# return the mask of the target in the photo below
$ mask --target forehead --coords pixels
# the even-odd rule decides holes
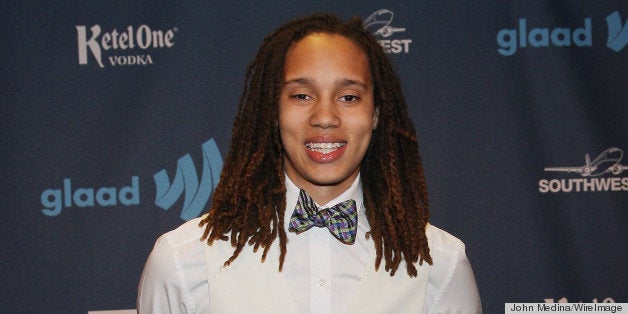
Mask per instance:
[[[304,71],[315,72],[327,71],[332,72],[347,72],[347,74],[362,75],[370,76],[369,62],[363,50],[352,40],[344,36],[336,34],[318,33],[312,33],[292,45],[287,53],[284,66],[284,76],[294,72]]]

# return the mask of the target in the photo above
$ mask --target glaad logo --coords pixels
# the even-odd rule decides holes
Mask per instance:
[[[94,188],[79,188],[73,191],[71,179],[67,178],[63,180],[63,191],[60,189],[46,189],[41,195],[41,204],[45,207],[42,211],[44,215],[52,217],[60,214],[63,207],[69,208],[74,206],[81,207],[94,207],[96,203],[101,206],[115,206],[119,203],[127,206],[140,204],[139,185],[139,180],[137,176],[131,177],[131,186],[126,186],[119,189],[115,187],[101,187],[94,192]]]
[[[497,43],[501,47],[497,49],[501,55],[508,56],[514,55],[518,48],[526,48],[528,44],[532,47],[547,47],[551,44],[560,47],[570,46],[573,44],[579,47],[592,46],[591,23],[591,18],[585,18],[583,27],[574,29],[564,28],[556,28],[552,30],[548,28],[532,28],[528,33],[527,28],[527,20],[523,18],[519,20],[518,29],[503,29],[498,32],[497,37]]]
[[[369,16],[364,22],[365,28],[373,33],[376,37],[385,38],[378,41],[386,53],[392,53],[396,54],[401,53],[408,53],[410,49],[411,39],[386,39],[389,37],[398,32],[403,32],[407,29],[390,26],[393,20],[394,15],[392,11],[385,9],[380,9]]]
[[[550,172],[555,172],[576,173],[580,174],[583,178],[569,179],[543,179],[539,181],[539,192],[544,193],[551,192],[555,193],[560,192],[571,192],[616,191],[628,191],[628,177],[615,177],[597,178],[600,176],[610,173],[614,175],[618,175],[628,168],[628,166],[620,164],[624,153],[621,149],[615,147],[611,147],[602,152],[592,162],[588,153],[585,156],[585,165],[574,167],[546,167],[543,171]]]
[[[628,19],[622,28],[621,18],[618,11],[613,12],[613,13],[606,17],[607,27],[608,25],[608,30],[607,47],[617,52],[621,51],[628,43]]]
[[[197,173],[192,160],[189,154],[185,155],[178,160],[176,174],[171,184],[169,180],[167,172],[163,169],[154,175],[156,190],[155,204],[163,209],[168,210],[178,199],[185,189],[184,203],[180,217],[186,221],[197,217],[203,210],[218,183],[223,164],[221,156],[217,146],[214,140],[211,139],[202,145],[203,157],[203,171],[201,177],[200,186],[198,180]]]
[[[554,46],[559,47],[568,47],[572,46],[585,47],[592,47],[592,19],[588,17],[583,20],[583,25],[574,29],[562,27],[558,27],[553,29],[536,27],[528,30],[528,21],[524,18],[519,19],[517,29],[502,29],[497,33],[496,40],[499,47],[497,50],[502,56],[511,56],[515,54],[519,48],[533,47],[533,48]],[[618,11],[615,12],[606,17],[606,23],[608,27],[607,47],[617,52],[621,51],[628,43],[628,22],[622,27],[621,19]]]
[[[223,164],[222,157],[214,140],[210,139],[202,145],[203,157],[203,171],[201,176],[200,185],[194,164],[189,154],[185,155],[178,160],[176,173],[172,182],[169,181],[168,174],[164,168],[153,175],[156,187],[155,204],[165,210],[169,210],[185,190],[183,209],[179,217],[185,220],[189,220],[198,216],[203,210],[218,183]],[[59,215],[63,208],[80,207],[94,207],[98,205],[104,207],[122,205],[128,206],[140,204],[140,179],[136,176],[131,176],[131,186],[115,187],[85,188],[84,187],[73,189],[71,178],[64,178],[62,189],[47,189],[42,192],[40,200],[43,207],[42,212],[45,216],[53,217]]]
[[[153,64],[153,60],[150,54],[143,53],[148,49],[171,48],[174,44],[174,36],[177,29],[175,28],[164,31],[160,30],[155,30],[146,25],[141,25],[136,29],[132,26],[128,26],[126,29],[119,32],[117,29],[101,34],[101,28],[97,23],[90,28],[91,34],[88,39],[86,27],[81,25],[76,26],[78,45],[78,61],[80,65],[84,65],[88,64],[88,52],[90,52],[98,64],[100,68],[104,68],[103,57],[103,51],[108,52],[110,49],[115,55],[108,56],[107,59],[111,66],[144,65]],[[138,47],[143,52],[132,54],[129,52]],[[118,54],[124,51],[124,55]]]

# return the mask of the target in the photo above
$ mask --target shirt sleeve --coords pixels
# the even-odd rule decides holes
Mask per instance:
[[[443,232],[442,235],[436,236],[437,240],[431,251],[434,263],[434,268],[430,273],[430,281],[427,286],[431,286],[433,295],[430,298],[432,302],[425,312],[430,314],[453,313],[468,313],[473,314],[478,313],[482,313],[481,301],[476,282],[471,265],[465,253],[465,245],[458,239],[450,235]]]
[[[137,302],[138,313],[152,313],[156,314],[165,313],[194,313],[195,311],[177,252],[173,248],[167,236],[165,235],[158,239],[153,249],[146,262],[139,284]]]

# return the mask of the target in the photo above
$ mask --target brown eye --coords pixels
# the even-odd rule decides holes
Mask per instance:
[[[346,95],[341,97],[338,99],[344,102],[354,102],[358,100],[359,98],[358,96],[352,95]]]
[[[313,98],[305,94],[296,94],[291,97],[294,98],[298,100],[308,100]]]

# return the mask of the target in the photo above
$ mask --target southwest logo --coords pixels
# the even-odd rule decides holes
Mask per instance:
[[[628,177],[619,177],[623,171],[628,170],[628,166],[622,164],[623,151],[616,147],[610,147],[602,152],[592,160],[589,154],[585,154],[585,164],[576,166],[548,167],[544,168],[544,172],[556,172],[570,174],[579,174],[582,178],[540,179],[538,191],[542,193],[575,192],[599,192],[604,191],[617,192],[628,191]],[[615,175],[610,177],[607,175]]]

